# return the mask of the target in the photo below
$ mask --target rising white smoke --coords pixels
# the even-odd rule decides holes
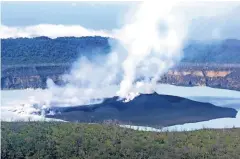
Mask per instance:
[[[154,85],[162,74],[176,63],[180,59],[181,55],[181,49],[186,33],[185,33],[187,24],[184,21],[183,17],[173,14],[173,10],[176,4],[176,1],[170,0],[160,4],[161,5],[157,5],[151,1],[146,1],[142,3],[131,18],[130,22],[127,23],[122,29],[117,32],[117,36],[122,44],[128,52],[127,58],[123,61],[122,66],[124,72],[124,76],[122,82],[121,80],[120,89],[117,93],[120,97],[126,98],[133,87],[133,84],[137,77],[142,75],[145,80],[150,80],[149,82]]]
[[[95,102],[96,100],[92,101],[92,99],[101,98],[100,92],[106,92],[106,89],[110,87],[115,87],[120,84],[119,90],[110,95],[117,95],[127,101],[131,100],[141,92],[144,93],[153,93],[155,85],[162,74],[174,65],[181,57],[181,51],[186,33],[187,27],[186,29],[187,24],[181,14],[172,12],[176,4],[176,1],[170,1],[157,5],[151,1],[147,1],[142,3],[137,7],[136,11],[129,15],[129,17],[125,25],[120,29],[115,31],[114,37],[118,37],[117,38],[123,48],[121,51],[118,46],[113,52],[108,55],[100,56],[95,57],[94,62],[88,59],[83,57],[78,60],[74,65],[70,73],[63,76],[63,80],[67,83],[64,87],[57,86],[50,80],[48,80],[48,89],[53,93],[52,98],[51,105],[78,105]]]

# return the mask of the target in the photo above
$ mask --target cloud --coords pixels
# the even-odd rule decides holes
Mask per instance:
[[[218,16],[204,17],[199,17],[198,19],[194,19],[191,24],[189,28],[189,32],[190,38],[194,38],[197,40],[205,40],[218,39],[220,40],[232,38],[235,39],[239,39],[240,37],[239,29],[240,27],[240,16],[236,16],[240,14],[240,7],[236,8],[231,8],[233,9],[228,11],[230,12],[226,12]]]
[[[85,28],[79,25],[64,25],[46,24],[41,24],[37,25],[22,27],[11,27],[3,25],[1,25],[0,30],[0,35],[1,39],[12,38],[25,37],[29,38],[41,36],[46,36],[50,38],[64,37],[68,37],[72,36],[74,37],[93,36],[112,37],[113,37],[111,33],[111,32],[103,30],[93,30]]]
[[[240,13],[240,1],[236,2],[232,1],[231,2],[225,1],[218,1],[206,2],[201,2],[183,3],[179,6],[185,17],[189,21],[188,32],[189,30],[188,37],[189,39],[200,40],[221,40],[231,38],[239,39],[240,37],[239,29],[240,25],[239,20],[240,22],[240,17],[238,16]]]

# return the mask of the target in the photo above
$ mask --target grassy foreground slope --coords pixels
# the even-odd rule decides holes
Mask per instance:
[[[207,130],[202,130],[190,132],[163,132],[159,133],[153,132],[144,132],[127,129],[112,125],[88,124],[71,123],[49,122],[19,122],[11,123],[3,122],[2,125],[1,158],[52,158],[50,159],[59,158],[85,158],[138,158],[154,158],[158,159],[161,158],[176,159],[180,158],[184,159],[191,158],[199,159],[206,158],[211,159],[215,158],[222,159],[240,159],[240,129]]]

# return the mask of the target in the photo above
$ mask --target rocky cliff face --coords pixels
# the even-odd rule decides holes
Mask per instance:
[[[165,75],[163,75],[159,81],[161,83],[165,83],[177,85],[188,86],[206,86],[220,88],[236,90],[240,90],[240,64],[231,64],[223,65],[217,64],[198,64],[186,63],[182,63],[168,71]],[[47,65],[25,66],[2,66],[1,89],[13,89],[36,88],[46,88],[46,82],[47,78],[51,78],[55,83],[62,84],[61,76],[63,73],[68,72],[70,68],[70,64],[63,64],[59,65]]]
[[[203,64],[180,64],[180,65],[174,68],[169,71],[163,76],[159,82],[162,83],[167,83],[176,85],[191,86],[207,86],[216,88],[220,88],[236,90],[240,90],[240,65],[225,65]]]
[[[70,66],[66,65],[57,65],[53,66],[49,65],[28,66],[24,66],[20,65],[22,66],[2,66],[1,88],[4,89],[15,89],[36,88],[46,88],[46,82],[48,78],[52,78],[55,83],[59,83],[59,85],[62,80],[61,79],[61,75],[68,71]]]

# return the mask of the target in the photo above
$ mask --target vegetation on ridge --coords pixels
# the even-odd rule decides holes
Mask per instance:
[[[89,58],[93,57],[97,54],[106,54],[110,52],[112,48],[112,43],[114,47],[117,43],[116,40],[104,37],[97,36],[95,37],[60,37],[55,39],[51,39],[47,37],[26,38],[6,39],[1,39],[1,53],[2,65],[29,64],[29,65],[36,64],[52,64],[71,63],[75,61],[79,56],[85,56]],[[185,46],[183,51],[184,55],[182,62],[207,63],[211,62],[216,63],[240,63],[240,40],[232,39],[227,40],[210,42],[206,43],[202,42],[191,41]]]
[[[205,129],[191,132],[149,132],[137,131],[113,125],[88,124],[72,123],[50,122],[16,122],[10,123],[6,122],[2,122],[1,157],[7,159],[14,158],[41,158],[48,159],[61,158],[65,159],[82,158],[134,158],[138,159],[145,158],[160,159],[158,158],[175,159],[200,159],[204,158],[213,159],[239,159],[240,153],[240,129],[229,129],[209,130]]]

